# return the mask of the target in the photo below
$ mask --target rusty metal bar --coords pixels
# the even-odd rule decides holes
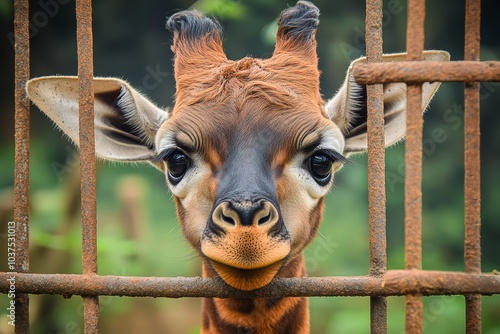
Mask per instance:
[[[15,72],[15,155],[14,196],[15,244],[15,272],[29,272],[29,267],[29,165],[30,119],[29,100],[26,94],[25,87],[30,75],[29,14],[29,0],[16,0],[14,4]],[[16,333],[29,333],[29,295],[16,293],[15,299]]]
[[[383,85],[378,84],[367,86],[368,99],[367,100],[368,116],[367,120],[368,132],[368,175],[370,187],[368,189],[368,198],[370,218],[370,275],[381,275],[385,273],[387,261],[386,252],[386,234],[385,225],[386,213],[385,208],[386,204],[385,191],[385,150],[384,127],[384,118]],[[367,45],[367,58],[368,62],[382,62],[382,1],[378,0],[367,1],[366,35]]]
[[[465,108],[464,115],[465,123],[464,128],[465,146],[464,150],[465,178],[464,186],[465,210],[465,243],[464,247],[465,263],[465,271],[472,273],[481,273],[481,260],[480,233],[481,219],[480,208],[481,204],[480,193],[480,89],[479,82],[465,82]],[[470,61],[480,61],[480,24],[481,0],[466,0],[465,31],[465,42],[464,59]],[[466,333],[481,333],[481,294],[466,295]]]
[[[95,184],[95,163],[94,110],[93,61],[91,19],[91,3],[87,0],[79,0],[77,3],[77,23],[78,57],[79,67],[78,71],[79,83],[79,123],[80,127],[79,134],[79,140],[81,159],[81,173],[82,183],[81,185],[82,198],[83,259],[83,274],[92,274],[97,273],[96,217]]]
[[[117,296],[178,298],[183,297],[211,297],[268,298],[290,296],[399,296],[407,294],[438,295],[443,295],[477,293],[486,295],[500,293],[500,274],[471,274],[460,272],[430,271],[416,270],[389,270],[382,276],[344,276],[322,277],[286,278],[275,279],[268,285],[260,289],[252,291],[243,291],[232,288],[219,279],[215,278],[189,277],[144,277],[56,274],[42,274],[20,273],[16,276],[16,288],[19,292],[35,294],[80,295],[102,295]],[[8,273],[0,273],[0,292],[8,291]]]
[[[379,276],[385,274],[387,267],[386,242],[386,205],[385,182],[385,146],[383,84],[367,85],[367,107],[368,151],[368,178],[370,186],[368,190],[370,247],[370,275]],[[367,0],[366,5],[366,36],[365,34],[367,63],[382,62],[383,47],[382,30],[383,4],[381,0]],[[370,333],[387,333],[387,305],[386,298],[382,296],[372,296],[370,300]]]
[[[82,239],[82,260],[83,274],[91,276],[97,275],[97,221],[95,187],[96,183],[96,170],[94,124],[94,97],[93,74],[93,52],[92,29],[92,5],[91,0],[76,0],[77,33],[78,70],[79,86],[79,140],[81,159],[80,163],[81,183]],[[97,295],[87,295],[83,297],[84,309],[84,330],[85,334],[99,333],[99,301]]]
[[[415,62],[404,61],[400,62],[360,64],[355,67],[353,72],[356,82],[364,85],[369,84],[399,82],[405,82],[411,84],[418,84],[437,81],[442,82],[459,82],[500,81],[500,61],[482,61],[484,62],[471,61],[433,62],[435,61]]]
[[[421,101],[422,89],[421,85],[407,85],[406,136],[406,153],[405,162],[406,166],[405,187],[405,219],[406,269],[422,269],[422,242],[421,238],[422,222],[422,193],[421,189],[422,177],[422,132],[423,122],[421,110]],[[407,60],[412,61],[421,61],[424,45],[425,0],[408,0],[407,44]],[[422,317],[423,305],[421,294],[407,294],[406,299],[406,310],[405,325],[407,334],[415,334],[422,333],[423,321]]]

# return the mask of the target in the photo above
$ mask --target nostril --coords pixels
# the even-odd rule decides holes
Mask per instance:
[[[269,202],[253,202],[249,201],[241,202],[231,202],[227,201],[222,203],[217,206],[212,214],[212,222],[220,228],[228,231],[238,227],[254,226],[263,229],[268,229],[278,221],[279,215],[275,207]]]
[[[225,202],[216,207],[212,215],[212,219],[213,223],[223,230],[234,228],[238,222],[238,216],[236,212],[230,207],[229,203]]]
[[[221,216],[222,220],[227,223],[231,225],[235,226],[236,224],[233,218],[230,217],[225,215],[222,212]]]
[[[269,202],[264,203],[264,204],[260,210],[260,212],[256,213],[255,220],[256,224],[261,228],[267,228],[273,226],[278,221],[279,215],[274,205],[273,205]]]
[[[266,216],[262,217],[258,220],[258,225],[262,225],[268,222],[271,218],[271,213],[269,212]]]

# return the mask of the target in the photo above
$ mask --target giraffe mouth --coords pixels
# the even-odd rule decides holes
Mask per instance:
[[[201,252],[210,262],[212,267],[216,272],[226,283],[235,288],[242,290],[252,290],[260,288],[266,285],[275,277],[285,260],[289,256],[291,249],[290,240],[276,237],[270,237],[267,230],[256,226],[236,226],[226,231],[224,235],[219,237],[212,235],[202,240],[201,248]]]
[[[281,260],[263,267],[252,269],[243,269],[234,267],[214,260],[210,260],[212,266],[219,275],[226,283],[235,288],[248,291],[260,288],[271,282],[281,267],[283,261]]]

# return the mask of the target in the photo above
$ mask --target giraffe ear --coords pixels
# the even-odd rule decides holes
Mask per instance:
[[[156,134],[160,126],[167,119],[168,114],[156,106],[123,80],[112,78],[94,78],[95,100],[94,98],[96,155],[107,160],[122,161],[150,161],[155,155],[154,142]],[[74,76],[50,76],[37,78],[28,81],[26,88],[28,96],[72,141],[79,145],[78,94],[78,78]]]
[[[353,77],[353,69],[357,64],[366,63],[366,56],[352,62],[348,69],[346,78],[344,83],[335,96],[327,102],[325,108],[329,117],[340,129],[346,138],[345,154],[367,151],[367,95],[366,86],[357,84]],[[404,138],[406,131],[406,83],[384,84],[384,110],[385,132],[385,145],[389,146]],[[440,85],[440,81],[432,83],[424,83],[422,87],[422,111],[423,113]],[[423,57],[425,61],[450,61],[450,54],[444,51],[424,51]],[[406,53],[383,55],[383,62],[402,61],[406,60]]]

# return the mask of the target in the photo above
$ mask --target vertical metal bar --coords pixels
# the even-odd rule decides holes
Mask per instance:
[[[15,63],[15,155],[14,206],[15,234],[15,272],[29,272],[29,267],[29,164],[30,118],[29,101],[25,91],[25,87],[30,75],[29,56],[29,0],[15,0],[14,5]],[[16,316],[16,333],[29,333],[29,296],[25,294],[17,294],[15,298]]]
[[[422,243],[421,239],[422,221],[422,131],[423,123],[421,109],[421,101],[422,89],[420,85],[408,85],[407,89],[406,150],[405,162],[406,166],[405,189],[405,228],[406,262],[406,269],[422,269]],[[424,45],[425,0],[408,0],[407,42],[408,60],[417,61],[421,60]],[[422,317],[423,305],[421,295],[406,295],[406,333],[422,333]]]
[[[481,200],[480,195],[480,96],[479,92],[480,86],[478,82],[472,83],[465,82],[465,126],[465,150],[464,154],[465,172],[465,188],[464,192],[465,202],[465,268],[468,273],[481,273],[481,266],[480,229],[481,224],[480,209]],[[465,33],[465,45],[464,56],[465,60],[480,61],[480,24],[481,0],[466,0]],[[466,295],[466,333],[481,333],[481,294]]]
[[[385,150],[383,84],[367,85],[367,104],[368,114],[367,118],[368,136],[368,176],[370,188],[368,187],[370,251],[370,275],[383,275],[386,271],[387,266],[386,245],[386,204],[385,181]],[[365,38],[366,44],[367,62],[382,62],[383,47],[382,32],[382,21],[383,13],[381,0],[366,0],[366,34]],[[371,333],[387,333],[387,303],[385,297],[374,296],[370,298],[370,327]]]
[[[92,29],[92,0],[76,0],[77,33],[78,70],[79,86],[79,140],[81,156],[80,168],[81,176],[82,231],[82,254],[83,274],[92,275],[97,273],[97,222],[95,190],[96,178],[95,140],[94,135],[94,96],[93,73],[93,52]],[[98,296],[84,296],[84,330],[85,334],[99,333],[99,303]]]

